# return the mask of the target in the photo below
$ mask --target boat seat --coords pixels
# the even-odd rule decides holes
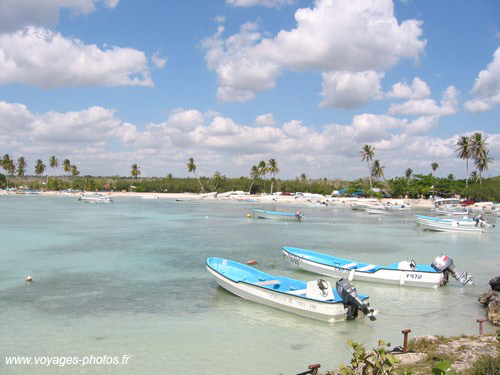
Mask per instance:
[[[342,266],[340,267],[350,269],[355,268],[357,267],[357,263],[353,262],[355,263],[350,263]]]
[[[268,285],[279,285],[282,283],[278,280],[269,280],[267,281],[261,281],[254,283],[257,285],[265,286]]]
[[[367,266],[357,269],[359,271],[369,271],[377,267],[375,266],[377,265],[367,265]]]
[[[307,290],[308,289],[300,289],[298,290],[293,290],[288,292],[288,294],[297,295],[301,295],[306,294]]]

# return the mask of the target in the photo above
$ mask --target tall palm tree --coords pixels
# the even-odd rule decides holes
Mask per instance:
[[[57,158],[54,155],[50,157],[49,161],[49,165],[53,170],[53,179],[55,175],[55,170],[58,168],[59,164],[59,162]]]
[[[264,194],[265,192],[265,177],[267,173],[267,165],[265,161],[260,161],[258,165],[259,175],[259,177],[263,178],[264,182]]]
[[[482,133],[476,132],[470,138],[471,147],[472,153],[473,158],[477,161],[480,157],[485,155],[487,152],[487,145],[486,143],[487,137],[485,138],[482,137]]]
[[[409,169],[406,169],[405,174],[406,179],[409,180],[411,177],[413,173],[413,170],[411,168],[407,168]]]
[[[192,157],[188,159],[187,168],[188,168],[188,172],[193,172],[199,183],[201,189],[201,193],[204,193],[204,188],[199,178],[196,173],[196,168],[197,168],[194,162],[194,160]]]
[[[141,173],[140,168],[137,164],[133,163],[131,167],[131,176],[134,178],[138,178],[138,177]]]
[[[214,176],[212,178],[214,182],[215,186],[215,189],[214,189],[216,192],[219,185],[219,184],[226,178],[222,176],[221,172],[217,171],[214,174]]]
[[[305,173],[302,173],[300,176],[300,180],[301,182],[305,182],[307,181],[307,177]]]
[[[432,164],[431,162],[431,167],[433,171],[432,174],[434,177],[434,172],[439,168],[439,164],[437,162],[433,162]]]
[[[72,177],[76,177],[81,173],[78,170],[76,165],[71,165],[71,173]]]
[[[486,150],[485,153],[480,155],[478,159],[475,160],[475,164],[476,168],[479,172],[479,181],[481,185],[482,183],[482,172],[488,169],[489,165],[493,160],[493,159],[488,156],[490,150]]]
[[[371,166],[370,170],[370,174],[373,178],[377,179],[381,178],[384,179],[384,168],[386,167],[381,165],[379,160],[375,160]]]
[[[38,159],[35,164],[35,166],[34,170],[35,174],[40,176],[40,184],[42,184],[42,180],[43,174],[46,169],[46,166],[41,159]]]
[[[24,177],[26,171],[27,165],[27,164],[24,157],[22,156],[18,158],[17,163],[17,175],[20,177]]]
[[[370,163],[374,156],[374,151],[375,149],[371,146],[367,144],[366,145],[365,144],[360,152],[361,158],[361,162],[366,161],[368,167],[370,171]],[[369,173],[370,190],[372,187],[372,181],[371,179],[372,175],[370,174]]]
[[[273,185],[275,177],[279,172],[278,162],[273,158],[268,161],[268,166],[267,170],[268,172],[271,176],[271,188],[270,192],[272,195],[273,191]]]
[[[479,176],[477,172],[478,171],[472,171],[470,174],[470,179],[474,180],[476,183],[479,179]]]
[[[6,179],[7,189],[8,187],[8,179],[9,175],[13,175],[15,171],[15,165],[13,159],[9,157],[11,156],[9,154],[5,154],[2,159],[1,164],[2,168],[5,170],[6,174]]]
[[[250,176],[252,180],[252,182],[249,189],[249,193],[251,193],[251,191],[254,185],[256,179],[259,178],[260,174],[259,173],[259,169],[256,164],[254,167],[253,165],[250,172]]]
[[[463,136],[459,137],[456,143],[457,148],[456,152],[458,153],[458,157],[466,160],[466,189],[468,186],[468,179],[469,175],[468,170],[468,161],[469,159],[472,155],[472,145],[471,138],[470,138],[466,136]]]
[[[70,160],[66,159],[65,159],[62,164],[64,172],[68,174],[68,177],[71,170],[71,165]]]

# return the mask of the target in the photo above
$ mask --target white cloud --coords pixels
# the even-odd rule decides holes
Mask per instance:
[[[385,95],[390,98],[413,99],[424,99],[429,97],[431,93],[429,87],[426,82],[417,77],[415,77],[412,82],[411,86],[404,82],[399,82],[393,85],[391,91]]]
[[[167,61],[167,59],[160,56],[160,51],[158,51],[153,54],[152,58],[151,58],[156,67],[161,69],[162,68],[164,67]]]
[[[113,9],[117,7],[120,1],[121,0],[105,0],[105,6],[109,8]]]
[[[7,84],[18,83],[38,86],[44,88],[62,86],[153,86],[146,57],[143,52],[130,48],[112,47],[108,49],[101,49],[95,45],[87,45],[78,39],[66,38],[59,34],[43,28],[30,27],[16,33],[0,35],[0,84]]]
[[[390,68],[404,58],[417,59],[425,47],[426,41],[420,39],[422,34],[421,22],[416,20],[407,20],[399,24],[394,14],[393,3],[389,0],[374,1],[362,0],[351,2],[336,0],[317,0],[312,8],[298,9],[295,14],[296,27],[290,30],[282,30],[274,37],[266,38],[254,23],[248,23],[242,26],[239,33],[223,38],[224,27],[220,26],[214,36],[205,40],[202,44],[206,51],[205,58],[209,69],[216,72],[218,79],[218,99],[224,101],[244,101],[252,99],[257,92],[273,88],[276,80],[285,68],[300,71],[318,71],[333,75],[336,71],[354,74],[369,71],[381,72]],[[336,102],[342,100],[337,94]]]
[[[488,111],[494,108],[498,105],[500,105],[500,47],[494,52],[493,61],[488,65],[486,69],[481,71],[475,81],[471,94],[476,97],[468,101],[463,105],[465,109],[470,112],[481,112]]]
[[[255,120],[255,124],[258,126],[275,126],[277,123],[272,113],[267,113],[265,114],[264,114],[257,116]]]
[[[420,99],[410,100],[400,104],[391,104],[388,113],[391,114],[396,114],[420,116],[435,116],[452,115],[457,113],[459,109],[459,91],[453,86],[449,86],[445,92],[439,105],[432,99]]]
[[[270,8],[278,8],[285,5],[289,5],[294,4],[297,0],[226,0],[227,4],[238,7],[243,7],[262,6]]]
[[[363,105],[374,99],[378,99],[382,97],[380,82],[384,75],[371,70],[368,71],[353,73],[345,71],[341,71],[329,73],[323,73],[323,89],[321,94],[324,98],[319,106],[326,107],[352,109]]]

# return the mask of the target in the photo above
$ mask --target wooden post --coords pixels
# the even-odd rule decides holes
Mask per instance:
[[[401,332],[405,335],[404,336],[403,353],[406,353],[408,350],[408,335],[411,331],[411,329],[406,329]]]

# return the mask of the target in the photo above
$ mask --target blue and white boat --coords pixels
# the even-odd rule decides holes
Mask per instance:
[[[302,215],[301,211],[297,211],[294,213],[280,212],[265,210],[257,209],[253,209],[253,216],[256,217],[263,219],[275,219],[280,220],[297,221],[301,222],[300,221],[304,220],[304,216]]]
[[[290,247],[283,247],[283,253],[293,267],[327,276],[346,278],[348,281],[358,280],[405,286],[436,288],[446,284],[448,280],[449,273],[464,285],[472,283],[471,278],[466,272],[459,274],[454,268],[453,261],[449,258],[443,255],[435,259],[433,263],[428,265],[422,264],[417,264],[413,261],[403,261],[384,266],[349,260],[313,251]],[[446,267],[441,266],[444,261],[446,263]]]
[[[348,280],[339,280],[336,284],[336,290],[331,288],[328,282],[320,279],[306,282],[279,276],[273,276],[238,262],[220,258],[207,258],[207,268],[221,287],[242,298],[282,310],[329,323],[358,318],[359,312],[375,320],[375,311],[369,307],[368,297],[357,293],[353,285]]]
[[[487,222],[480,214],[474,218],[457,218],[455,219],[439,218],[421,215],[415,215],[417,224],[423,229],[435,231],[453,232],[474,233],[485,233],[492,225]]]

